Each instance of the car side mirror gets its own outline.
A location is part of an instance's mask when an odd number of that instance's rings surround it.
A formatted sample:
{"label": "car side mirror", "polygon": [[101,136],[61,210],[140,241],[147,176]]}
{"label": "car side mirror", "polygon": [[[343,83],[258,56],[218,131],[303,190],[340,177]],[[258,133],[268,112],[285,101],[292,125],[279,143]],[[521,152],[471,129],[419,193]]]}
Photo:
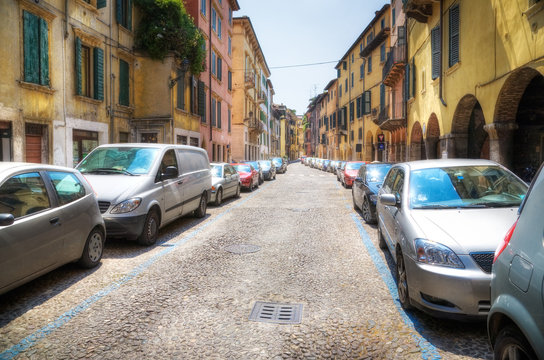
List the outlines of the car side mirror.
{"label": "car side mirror", "polygon": [[165,172],[161,174],[161,180],[166,180],[170,179],[175,178],[178,176],[178,170],[176,167],[172,166],[168,166],[165,170]]}
{"label": "car side mirror", "polygon": [[379,197],[379,201],[383,204],[389,206],[396,206],[396,207],[400,206],[400,201],[397,201],[397,198],[395,194],[380,194]]}
{"label": "car side mirror", "polygon": [[8,226],[13,224],[15,219],[13,215],[8,213],[3,213],[5,214],[0,214],[0,226]]}

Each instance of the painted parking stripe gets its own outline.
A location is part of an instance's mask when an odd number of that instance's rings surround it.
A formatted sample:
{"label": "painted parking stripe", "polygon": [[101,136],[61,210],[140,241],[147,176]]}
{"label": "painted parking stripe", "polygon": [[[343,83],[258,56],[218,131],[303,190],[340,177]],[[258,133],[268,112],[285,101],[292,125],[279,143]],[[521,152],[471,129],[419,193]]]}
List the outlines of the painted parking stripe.
{"label": "painted parking stripe", "polygon": [[[224,211],[218,214],[213,218],[203,224],[197,229],[192,231],[181,239],[173,243],[171,247],[166,248],[143,263],[133,269],[121,279],[112,283],[58,317],[54,320],[40,329],[29,335],[16,344],[0,353],[0,360],[6,360],[11,359],[35,345],[44,338],[67,323],[72,319],[101,299],[117,290],[122,286],[141,274],[158,260],[189,240],[197,235],[209,226],[217,221],[234,209],[240,206],[259,193],[255,192]],[[260,186],[266,188],[270,183]]]}
{"label": "painted parking stripe", "polygon": [[[372,242],[361,221],[357,213],[354,212],[350,206],[344,194],[342,194],[342,197],[345,202],[345,206],[350,212],[351,217],[356,225],[361,236],[361,238],[376,268],[380,274],[383,280],[386,285],[399,313],[405,324],[415,330],[418,334],[412,334],[414,341],[422,352],[422,359],[442,359],[436,347],[419,334],[423,327],[415,317],[405,312],[401,305],[398,297],[398,293],[395,281],[388,266],[383,261],[378,251]],[[341,190],[337,183],[336,187]]]}

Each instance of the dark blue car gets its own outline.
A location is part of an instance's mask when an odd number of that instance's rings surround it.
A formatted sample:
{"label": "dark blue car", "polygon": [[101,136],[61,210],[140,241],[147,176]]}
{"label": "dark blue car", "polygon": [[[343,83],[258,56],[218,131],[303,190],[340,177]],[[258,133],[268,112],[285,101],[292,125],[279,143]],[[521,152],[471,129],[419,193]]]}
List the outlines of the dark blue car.
{"label": "dark blue car", "polygon": [[392,166],[390,163],[371,163],[362,165],[354,181],[352,188],[352,196],[354,209],[360,209],[364,220],[368,223],[376,223],[376,210],[377,194],[384,180],[387,173]]}

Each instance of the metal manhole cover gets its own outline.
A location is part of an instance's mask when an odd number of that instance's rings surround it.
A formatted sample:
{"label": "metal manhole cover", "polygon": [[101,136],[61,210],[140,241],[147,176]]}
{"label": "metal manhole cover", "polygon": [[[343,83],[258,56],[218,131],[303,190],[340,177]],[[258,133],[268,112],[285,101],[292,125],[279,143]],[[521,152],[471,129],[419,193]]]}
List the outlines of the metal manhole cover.
{"label": "metal manhole cover", "polygon": [[284,324],[297,324],[301,323],[303,304],[285,304],[273,303],[257,301],[252,310],[249,319],[250,321],[265,322]]}
{"label": "metal manhole cover", "polygon": [[256,245],[246,244],[235,244],[224,247],[224,250],[231,253],[238,254],[243,254],[254,253],[260,251],[260,247]]}

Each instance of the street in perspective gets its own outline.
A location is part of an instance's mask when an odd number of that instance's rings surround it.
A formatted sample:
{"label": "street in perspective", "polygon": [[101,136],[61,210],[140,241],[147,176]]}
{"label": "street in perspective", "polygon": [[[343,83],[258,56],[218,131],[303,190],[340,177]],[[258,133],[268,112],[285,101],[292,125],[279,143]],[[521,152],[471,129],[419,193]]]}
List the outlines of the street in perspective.
{"label": "street in perspective", "polygon": [[100,266],[86,271],[73,264],[64,266],[0,297],[0,358],[30,359],[35,358],[207,358],[240,359],[347,358],[401,359],[492,359],[484,322],[463,322],[433,318],[418,310],[404,311],[399,302],[393,273],[394,263],[387,251],[380,250],[375,226],[366,224],[358,211],[353,210],[351,191],[341,186],[334,175],[296,163],[288,166],[287,172],[265,183],[253,192],[243,191],[240,199],[227,199],[218,207],[210,206],[205,218],[183,218],[162,229],[154,247],[144,247],[125,240],[107,240]]}

